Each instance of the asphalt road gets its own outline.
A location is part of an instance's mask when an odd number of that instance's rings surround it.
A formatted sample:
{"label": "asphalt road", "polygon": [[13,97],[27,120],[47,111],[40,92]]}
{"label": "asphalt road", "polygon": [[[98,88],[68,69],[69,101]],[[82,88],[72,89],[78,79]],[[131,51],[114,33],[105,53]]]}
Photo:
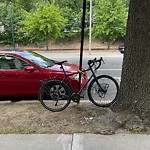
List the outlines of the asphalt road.
{"label": "asphalt road", "polygon": [[[103,64],[97,72],[97,76],[100,75],[108,75],[114,77],[120,85],[121,76],[122,66],[123,58],[123,54],[122,54],[117,50],[112,51],[104,50],[102,51],[92,51],[92,52],[90,55],[88,51],[85,51],[83,54],[83,61],[82,65],[84,69],[88,68],[87,62],[91,59],[103,57],[105,64]],[[78,51],[39,51],[37,52],[51,59],[57,60],[60,61],[66,60],[71,63],[73,63],[79,65],[80,56],[80,52]],[[86,91],[84,91],[82,95],[84,95],[84,100],[88,100],[88,96]],[[88,72],[88,76],[92,75],[90,74],[92,73]]]}
{"label": "asphalt road", "polygon": [[[98,71],[97,70],[97,75],[102,75],[104,74],[112,76],[118,80],[118,82],[120,81],[122,68],[123,56],[118,50],[110,51],[105,50],[101,51],[93,51],[90,55],[88,51],[85,51],[83,54],[83,60],[82,64],[83,68],[87,68],[88,67],[87,63],[89,59],[94,59],[95,57],[98,58],[103,57],[105,64],[102,64],[102,65]],[[69,62],[79,65],[80,56],[80,52],[74,51],[39,51],[37,52],[51,59],[58,60],[58,61],[67,60]],[[88,76],[90,76],[90,73],[88,73]]]}

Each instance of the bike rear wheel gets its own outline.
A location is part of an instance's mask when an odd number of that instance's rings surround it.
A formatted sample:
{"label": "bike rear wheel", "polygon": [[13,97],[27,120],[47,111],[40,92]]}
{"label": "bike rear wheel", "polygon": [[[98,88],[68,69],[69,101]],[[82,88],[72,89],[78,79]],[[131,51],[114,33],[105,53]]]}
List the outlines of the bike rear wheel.
{"label": "bike rear wheel", "polygon": [[113,77],[106,75],[102,75],[97,77],[97,81],[98,81],[101,87],[100,88],[95,79],[92,80],[88,87],[88,94],[89,98],[93,104],[97,105],[95,106],[104,107],[108,107],[113,104],[116,100],[116,98],[118,94],[118,92],[119,86],[117,82]]}
{"label": "bike rear wheel", "polygon": [[44,107],[48,110],[52,111],[53,112],[58,112],[63,110],[70,104],[71,98],[70,99],[71,93],[69,87],[63,82],[62,82],[58,80],[51,80],[47,82],[42,85],[39,92],[39,100]]}

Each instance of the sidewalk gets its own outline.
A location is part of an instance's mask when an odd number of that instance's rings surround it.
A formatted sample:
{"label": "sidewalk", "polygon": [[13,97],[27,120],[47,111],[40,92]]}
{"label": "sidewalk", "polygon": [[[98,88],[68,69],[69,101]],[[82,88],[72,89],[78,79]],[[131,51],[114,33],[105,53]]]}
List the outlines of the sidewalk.
{"label": "sidewalk", "polygon": [[[80,49],[79,51],[69,50],[67,51],[34,51],[36,52],[47,57],[52,58],[54,57],[55,59],[55,57],[60,58],[64,58],[65,55],[65,58],[70,58],[68,57],[75,58],[79,58],[80,56]],[[83,57],[90,58],[94,58],[98,56],[105,57],[123,57],[123,53],[122,55],[118,50],[98,50],[100,51],[96,50],[98,51],[94,51],[88,52],[90,51],[84,51],[83,53]]]}
{"label": "sidewalk", "polygon": [[88,134],[6,134],[8,135],[1,134],[0,137],[0,150],[150,150],[150,135],[138,134],[122,134],[108,135]]}

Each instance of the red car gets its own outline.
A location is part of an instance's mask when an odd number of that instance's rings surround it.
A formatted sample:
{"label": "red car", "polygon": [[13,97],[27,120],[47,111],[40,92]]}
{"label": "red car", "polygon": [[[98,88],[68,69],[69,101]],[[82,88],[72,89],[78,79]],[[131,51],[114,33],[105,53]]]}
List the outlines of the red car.
{"label": "red car", "polygon": [[[56,65],[54,60],[49,59],[37,53],[30,51],[7,50],[2,50],[4,51],[0,51],[0,100],[5,99],[13,101],[24,99],[24,100],[29,99],[37,99],[39,90],[41,85],[41,80],[45,80],[51,78],[57,77],[57,79],[62,79],[64,75],[62,70],[61,70],[59,65]],[[64,63],[65,70],[69,73],[77,71],[79,68],[77,65],[69,63]],[[76,92],[78,89],[78,77],[79,76],[75,75],[70,78],[74,89]],[[87,81],[87,75],[85,74],[86,75],[82,77],[81,86]]]}

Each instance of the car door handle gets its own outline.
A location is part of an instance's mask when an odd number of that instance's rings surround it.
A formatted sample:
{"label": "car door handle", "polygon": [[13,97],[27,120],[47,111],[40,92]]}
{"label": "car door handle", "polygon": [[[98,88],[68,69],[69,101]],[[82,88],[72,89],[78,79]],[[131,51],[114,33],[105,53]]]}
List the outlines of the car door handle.
{"label": "car door handle", "polygon": [[2,77],[6,77],[6,73],[1,73],[0,76]]}

